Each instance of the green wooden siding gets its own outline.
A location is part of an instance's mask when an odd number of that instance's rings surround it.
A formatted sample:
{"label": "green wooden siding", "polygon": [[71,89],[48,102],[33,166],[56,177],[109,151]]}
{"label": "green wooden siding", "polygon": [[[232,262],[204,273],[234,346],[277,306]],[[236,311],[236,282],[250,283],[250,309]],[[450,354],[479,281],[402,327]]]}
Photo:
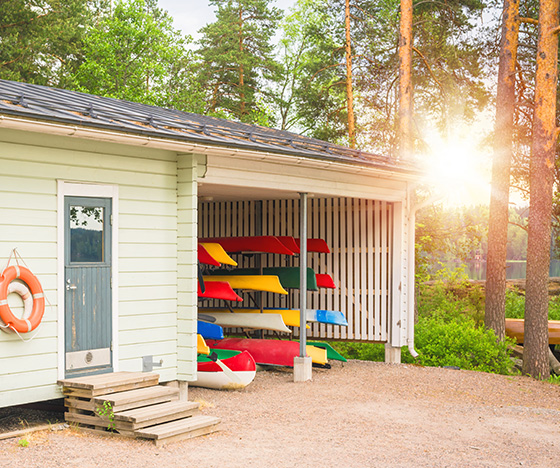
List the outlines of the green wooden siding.
{"label": "green wooden siding", "polygon": [[[196,223],[196,163],[190,155],[178,156],[173,152],[20,132],[0,128],[0,194],[3,200],[0,209],[0,265],[4,265],[12,249],[16,247],[34,273],[38,275],[52,308],[48,306],[34,341],[25,344],[15,335],[0,333],[0,407],[61,396],[55,382],[58,377],[58,331],[57,278],[58,260],[57,231],[58,213],[57,180],[103,184],[119,185],[118,214],[119,229],[118,262],[119,303],[118,310],[119,370],[141,371],[143,355],[153,355],[156,360],[163,359],[163,368],[156,368],[163,381],[178,379],[178,335],[183,340],[180,344],[180,377],[185,380],[193,380],[195,368],[195,309]],[[180,214],[186,218],[179,226],[177,222],[178,206]],[[181,247],[179,266],[177,250],[178,242]],[[177,198],[178,179],[181,194]],[[187,203],[195,208],[182,208]]]}

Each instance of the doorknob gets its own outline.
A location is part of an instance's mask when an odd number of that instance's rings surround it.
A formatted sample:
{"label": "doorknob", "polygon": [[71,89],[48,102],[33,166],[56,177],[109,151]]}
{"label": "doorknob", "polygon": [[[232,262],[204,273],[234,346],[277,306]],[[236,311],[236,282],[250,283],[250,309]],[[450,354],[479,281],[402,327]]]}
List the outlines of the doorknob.
{"label": "doorknob", "polygon": [[67,281],[66,289],[67,291],[72,290],[78,289],[76,288],[78,287],[73,284],[71,284],[71,280],[69,278]]}

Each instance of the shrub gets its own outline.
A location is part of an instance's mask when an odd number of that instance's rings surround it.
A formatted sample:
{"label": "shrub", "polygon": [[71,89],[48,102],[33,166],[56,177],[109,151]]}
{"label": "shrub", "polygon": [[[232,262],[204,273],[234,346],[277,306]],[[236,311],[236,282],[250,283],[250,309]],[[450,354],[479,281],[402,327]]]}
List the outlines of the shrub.
{"label": "shrub", "polygon": [[506,318],[524,318],[525,301],[525,297],[516,289],[510,289],[506,289],[505,308],[505,314]]}
{"label": "shrub", "polygon": [[458,319],[447,321],[440,316],[421,318],[416,326],[415,342],[416,348],[419,353],[418,362],[423,365],[430,366],[457,366],[463,369],[505,374],[512,373],[513,363],[509,354],[508,347],[513,341],[498,342],[493,331],[476,326],[474,320],[467,318]]}
{"label": "shrub", "polygon": [[[507,289],[506,293],[505,312],[506,318],[517,318],[521,319],[524,318],[525,308],[525,297],[522,293],[515,289]],[[549,311],[548,316],[549,320],[560,320],[560,296],[555,296],[549,299]]]}
{"label": "shrub", "polygon": [[447,281],[439,280],[430,284],[421,284],[417,285],[417,299],[418,317],[442,316],[449,321],[464,317],[473,319],[478,326],[484,323],[484,310],[485,306],[484,291],[480,285],[469,282],[465,279],[461,280],[453,276],[451,281]]}

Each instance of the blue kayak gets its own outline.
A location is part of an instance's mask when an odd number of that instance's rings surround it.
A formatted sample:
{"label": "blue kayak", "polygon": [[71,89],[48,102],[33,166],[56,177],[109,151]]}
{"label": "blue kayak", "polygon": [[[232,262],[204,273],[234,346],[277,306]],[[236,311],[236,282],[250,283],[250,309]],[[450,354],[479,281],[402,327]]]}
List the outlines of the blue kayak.
{"label": "blue kayak", "polygon": [[307,315],[306,319],[310,322],[316,322],[344,326],[348,326],[348,323],[343,313],[339,311],[326,310],[316,309],[307,309]]}
{"label": "blue kayak", "polygon": [[224,336],[222,327],[213,323],[206,322],[199,320],[196,322],[198,323],[197,328],[197,333],[201,335],[205,339],[214,339],[219,340],[224,339]]}

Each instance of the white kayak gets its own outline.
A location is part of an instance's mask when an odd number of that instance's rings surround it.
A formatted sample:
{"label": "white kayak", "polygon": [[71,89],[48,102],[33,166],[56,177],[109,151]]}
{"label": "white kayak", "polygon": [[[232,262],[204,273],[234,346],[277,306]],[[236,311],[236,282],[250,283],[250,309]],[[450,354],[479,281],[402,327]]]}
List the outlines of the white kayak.
{"label": "white kayak", "polygon": [[285,324],[281,314],[257,313],[242,313],[220,312],[211,312],[204,310],[204,314],[216,318],[214,323],[222,327],[277,331],[285,333],[290,333],[292,332]]}

